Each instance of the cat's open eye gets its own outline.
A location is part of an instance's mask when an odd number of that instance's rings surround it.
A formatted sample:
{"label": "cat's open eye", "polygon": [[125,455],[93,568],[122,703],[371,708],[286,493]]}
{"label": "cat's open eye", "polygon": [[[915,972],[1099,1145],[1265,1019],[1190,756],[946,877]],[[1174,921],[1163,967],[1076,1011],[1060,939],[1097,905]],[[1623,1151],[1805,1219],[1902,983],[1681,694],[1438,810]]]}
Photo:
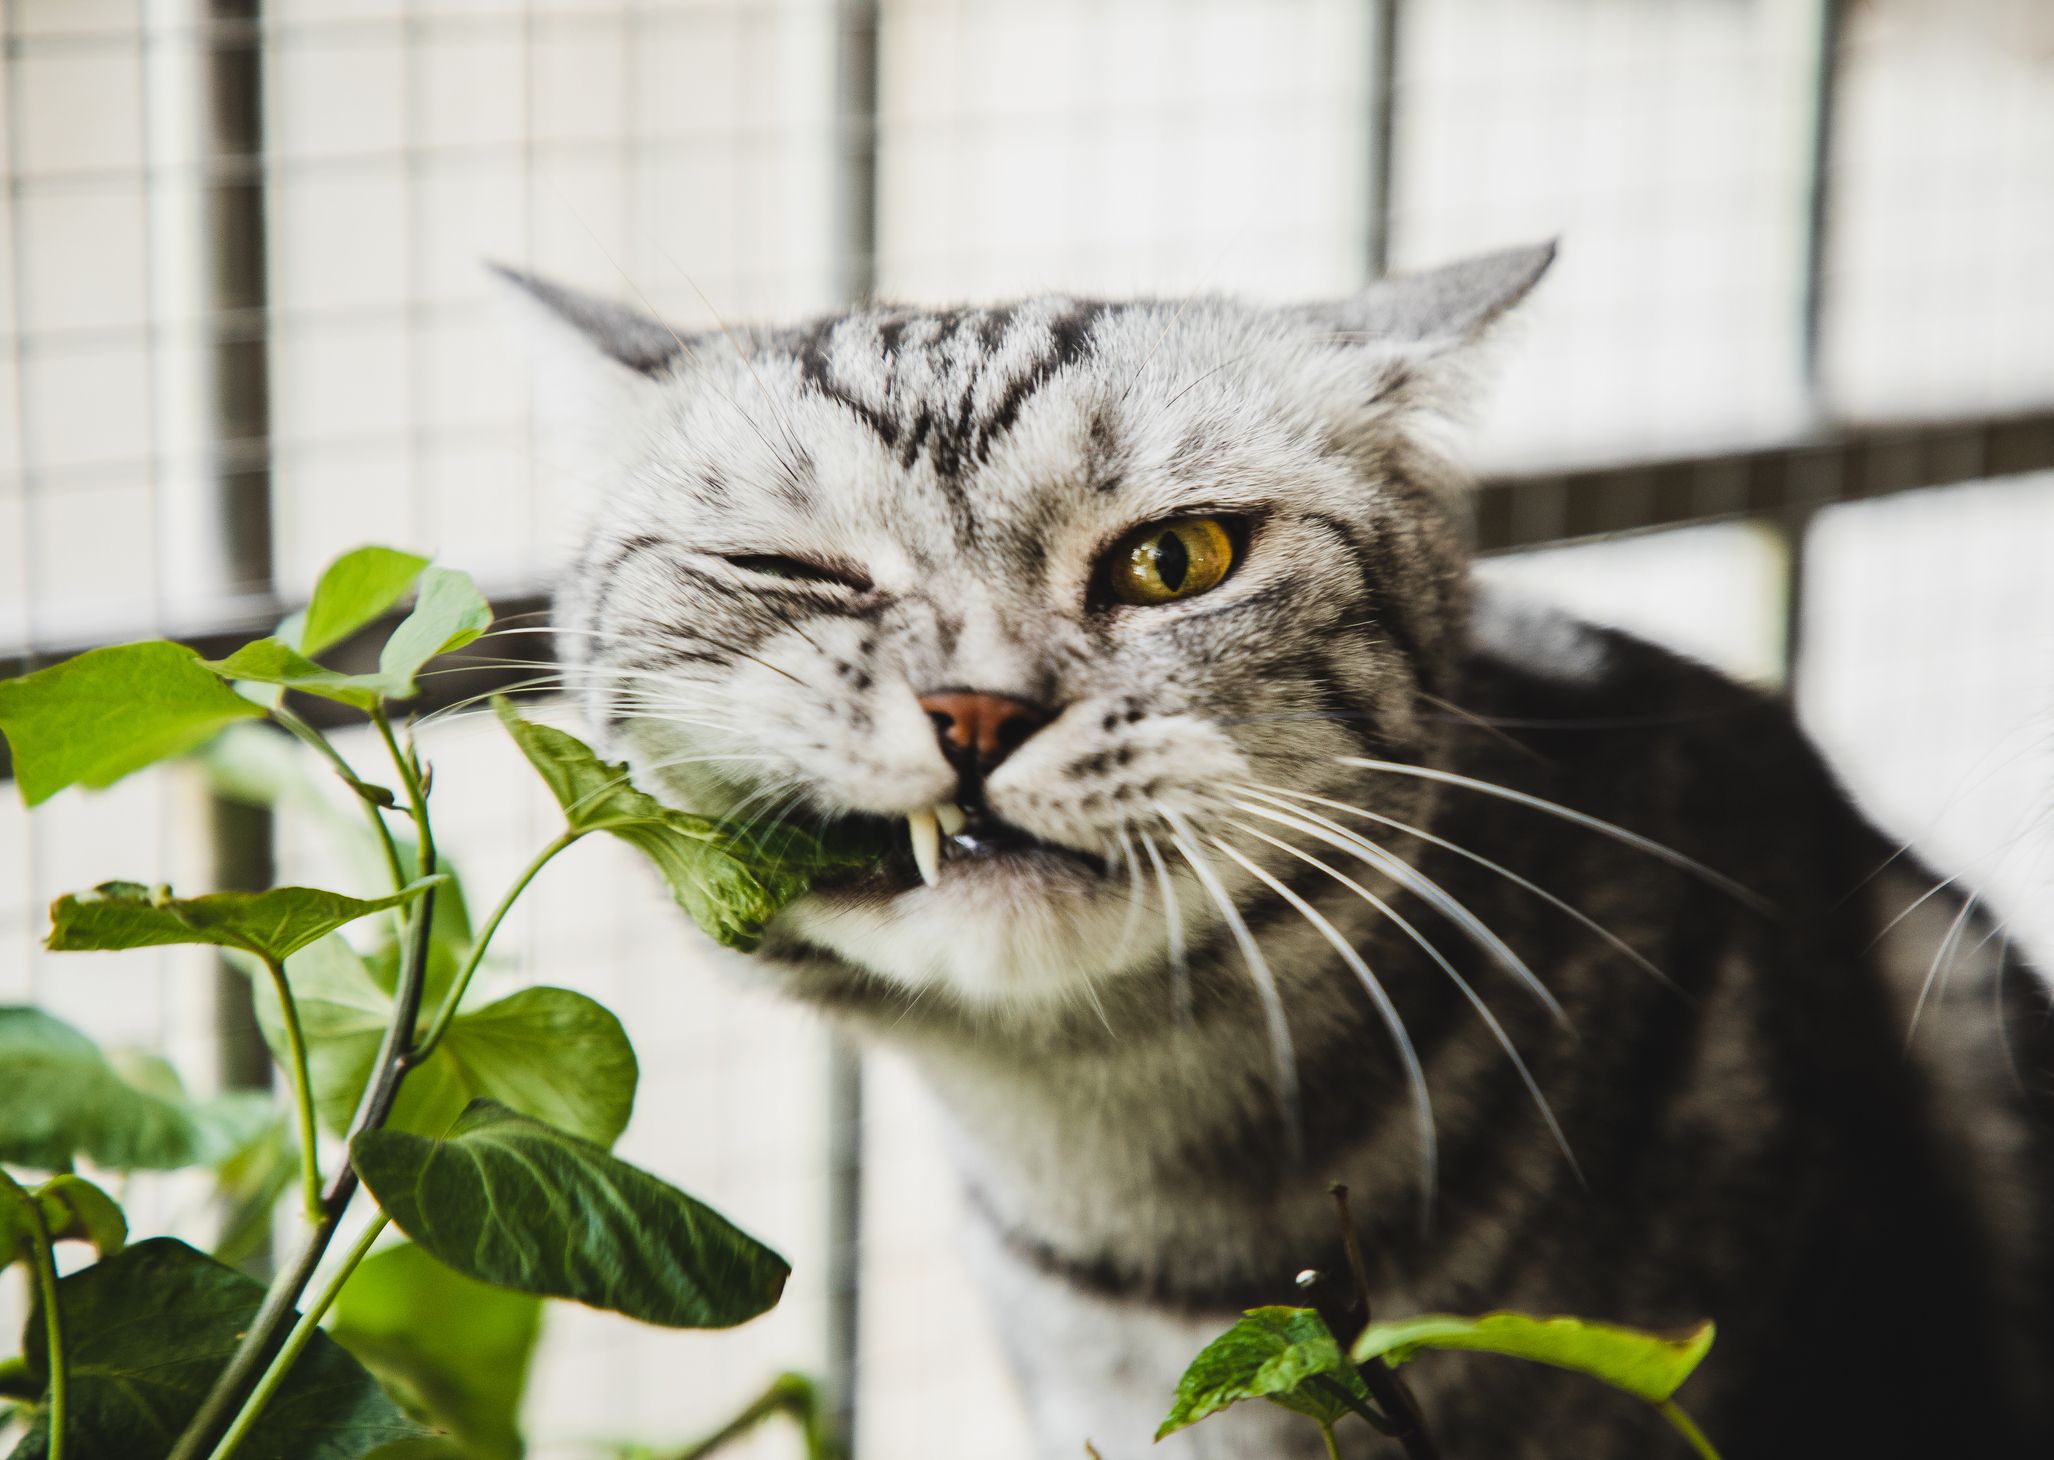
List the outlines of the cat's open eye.
{"label": "cat's open eye", "polygon": [[1133,605],[1156,605],[1194,596],[1218,586],[1226,577],[1235,559],[1235,537],[1226,523],[1214,517],[1195,516],[1148,524],[1124,536],[1109,552],[1101,565],[1107,592],[1118,602]]}
{"label": "cat's open eye", "polygon": [[783,579],[832,584],[866,592],[871,586],[869,579],[852,568],[826,564],[784,555],[757,554],[753,555],[728,555],[725,561],[750,572]]}

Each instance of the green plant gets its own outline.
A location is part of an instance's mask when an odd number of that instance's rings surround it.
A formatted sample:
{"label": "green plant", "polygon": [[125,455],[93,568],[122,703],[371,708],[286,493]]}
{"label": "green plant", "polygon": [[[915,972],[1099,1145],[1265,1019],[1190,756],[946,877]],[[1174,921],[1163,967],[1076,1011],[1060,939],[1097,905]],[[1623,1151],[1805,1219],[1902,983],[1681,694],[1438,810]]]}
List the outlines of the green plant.
{"label": "green plant", "polygon": [[[0,1265],[26,1262],[35,1288],[20,1358],[0,1362],[0,1391],[30,1422],[14,1460],[117,1454],[191,1460],[271,1455],[346,1460],[380,1449],[513,1460],[521,1445],[512,1421],[544,1297],[568,1298],[670,1327],[719,1328],[747,1321],[777,1303],[788,1271],[785,1260],[691,1197],[609,1153],[632,1111],[637,1072],[632,1046],[611,1012],[569,989],[533,986],[482,1006],[467,996],[508,910],[552,859],[596,832],[627,840],[654,862],[678,902],[716,940],[744,949],[812,877],[860,857],[789,824],[738,828],[664,807],[570,734],[525,720],[502,699],[497,716],[561,805],[565,821],[474,930],[456,876],[436,849],[430,773],[396,707],[416,695],[425,666],[484,635],[493,614],[466,575],[384,547],[361,547],[325,570],[305,611],[220,661],[164,640],[100,649],[0,685],[0,716],[21,794],[31,807],[72,785],[96,787],[203,745],[220,784],[280,798],[279,735],[242,724],[262,721],[295,737],[359,807],[355,834],[386,886],[367,897],[296,886],[178,897],[168,887],[116,881],[56,901],[47,946],[57,951],[210,944],[251,975],[261,1027],[290,1089],[289,1125],[260,1094],[191,1099],[161,1063],[121,1069],[79,1032],[33,1008],[0,1009],[0,1162],[47,1179],[0,1174]],[[80,1160],[113,1172],[211,1166],[239,1206],[215,1255],[163,1236],[129,1245],[120,1205],[71,1169]],[[347,705],[374,728],[386,769],[364,773],[292,707],[294,694]],[[284,1191],[297,1189],[301,1232],[267,1287],[237,1270]],[[384,639],[374,671],[351,674],[324,662],[412,596],[413,606]],[[60,1278],[52,1249],[72,1239],[92,1244],[96,1261]],[[786,1380],[766,1409],[810,1414]],[[388,1223],[411,1241],[373,1253]],[[340,1158],[323,1163],[322,1132],[343,1140]]]}
{"label": "green plant", "polygon": [[[1588,1375],[1653,1405],[1701,1460],[1720,1460],[1716,1449],[1672,1398],[1711,1347],[1715,1331],[1708,1321],[1685,1333],[1667,1335],[1571,1317],[1542,1317],[1506,1310],[1472,1317],[1432,1313],[1388,1321],[1370,1321],[1367,1278],[1344,1187],[1333,1187],[1354,1287],[1348,1303],[1331,1301],[1319,1307],[1274,1306],[1252,1309],[1198,1354],[1179,1382],[1174,1404],[1156,1433],[1160,1439],[1244,1400],[1260,1398],[1305,1416],[1317,1425],[1333,1460],[1342,1455],[1335,1428],[1353,1416],[1398,1442],[1413,1460],[1434,1460],[1438,1453],[1423,1416],[1395,1370],[1426,1350],[1470,1350],[1526,1360]],[[1350,1310],[1365,1324],[1345,1351],[1333,1331]],[[1309,1290],[1333,1292],[1325,1276],[1309,1269],[1299,1280]]]}

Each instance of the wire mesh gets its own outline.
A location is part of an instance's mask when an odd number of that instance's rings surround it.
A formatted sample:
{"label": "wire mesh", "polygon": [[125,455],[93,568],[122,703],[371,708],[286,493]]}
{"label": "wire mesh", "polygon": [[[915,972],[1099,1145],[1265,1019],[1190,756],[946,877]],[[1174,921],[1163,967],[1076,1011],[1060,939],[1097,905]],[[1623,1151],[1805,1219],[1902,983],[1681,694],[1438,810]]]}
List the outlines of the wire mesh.
{"label": "wire mesh", "polygon": [[[0,652],[21,663],[86,644],[251,621],[292,602],[336,549],[368,539],[439,548],[491,586],[533,601],[582,507],[530,429],[526,377],[502,333],[481,259],[500,259],[650,303],[682,325],[806,315],[868,291],[935,301],[1016,292],[1342,294],[1373,272],[1547,235],[1563,239],[1561,264],[1501,353],[1499,392],[1479,423],[1480,534],[1495,549],[1639,532],[1494,562],[1502,578],[1794,694],[1801,713],[1872,814],[1953,869],[1984,876],[2027,938],[2054,947],[2047,917],[2054,621],[2043,557],[2054,452],[2054,20],[2032,0],[1058,0],[1026,7],[981,0],[693,0],[579,4],[480,0],[280,0],[256,10],[195,0],[8,0],[0,87]],[[1022,1456],[1026,1442],[991,1327],[951,1252],[952,1188],[922,1095],[905,1069],[874,1061],[863,1106],[861,1248],[835,1216],[835,1087],[823,1030],[699,968],[669,909],[625,862],[589,848],[523,912],[506,973],[585,988],[623,1013],[645,1072],[628,1154],[712,1196],[791,1255],[800,1276],[774,1319],[720,1342],[651,1333],[580,1311],[553,1315],[529,1415],[538,1455],[579,1455],[616,1438],[677,1443],[780,1369],[846,1362],[847,1293],[864,1294],[854,1353],[862,1451],[875,1456]],[[217,1013],[206,959],[140,955],[53,964],[35,948],[47,899],[113,873],[192,884],[217,867],[195,778],[174,768],[29,816],[0,800],[0,998],[41,1002],[111,1042],[166,1047],[196,1083],[215,1071]],[[476,886],[492,887],[545,824],[492,737],[455,720],[432,732],[430,750],[479,767],[442,783],[449,839]],[[227,265],[218,209],[238,195],[260,209],[263,268]],[[210,89],[233,56],[262,84],[238,138]],[[312,876],[320,856],[283,828],[279,866]],[[205,1230],[191,1192],[172,1191],[155,1217]],[[788,1437],[764,1435],[747,1454],[794,1453]]]}

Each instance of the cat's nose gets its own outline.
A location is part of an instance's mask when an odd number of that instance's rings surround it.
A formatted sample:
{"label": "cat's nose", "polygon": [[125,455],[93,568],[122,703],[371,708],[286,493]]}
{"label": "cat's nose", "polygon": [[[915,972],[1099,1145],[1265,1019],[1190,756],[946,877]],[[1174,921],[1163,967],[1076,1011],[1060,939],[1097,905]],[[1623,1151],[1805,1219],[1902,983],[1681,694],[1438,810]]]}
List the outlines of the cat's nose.
{"label": "cat's nose", "polygon": [[992,771],[1051,717],[1040,707],[1009,696],[971,691],[949,690],[921,696],[918,702],[933,723],[944,754],[965,778],[980,777]]}

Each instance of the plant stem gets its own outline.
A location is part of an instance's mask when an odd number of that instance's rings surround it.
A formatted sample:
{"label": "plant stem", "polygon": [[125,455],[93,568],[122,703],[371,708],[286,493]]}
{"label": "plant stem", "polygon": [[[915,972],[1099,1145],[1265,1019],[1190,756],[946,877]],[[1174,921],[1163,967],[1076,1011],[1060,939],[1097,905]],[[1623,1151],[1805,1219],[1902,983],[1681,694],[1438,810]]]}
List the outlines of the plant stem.
{"label": "plant stem", "polygon": [[[1412,1460],[1439,1460],[1439,1450],[1426,1429],[1423,1417],[1409,1390],[1381,1356],[1357,1366],[1364,1384],[1392,1426],[1391,1432]],[[1339,1212],[1344,1246],[1361,1307],[1362,1322],[1368,1323],[1372,1311],[1366,1263],[1352,1215],[1347,1186],[1336,1181],[1328,1187]]]}
{"label": "plant stem", "polygon": [[475,938],[464,964],[452,982],[428,1028],[405,1057],[409,1066],[419,1064],[436,1048],[455,1015],[469,983],[500,924],[518,898],[548,862],[583,836],[583,831],[570,829],[559,835],[535,856],[500,900]]}
{"label": "plant stem", "polygon": [[1321,1420],[1319,1427],[1324,1441],[1329,1460],[1343,1460],[1332,1425]]}
{"label": "plant stem", "polygon": [[[354,1168],[346,1158],[330,1179],[322,1198],[320,1220],[313,1225],[290,1264],[277,1274],[255,1319],[166,1460],[200,1460],[215,1433],[239,1407],[245,1388],[272,1357],[359,1184]],[[412,1040],[424,982],[434,897],[432,889],[414,903],[391,1015],[367,1087],[349,1129],[348,1138],[383,1125],[408,1068],[404,1056]],[[437,861],[424,788],[381,708],[372,716],[407,790],[416,831],[419,875],[432,875]]]}
{"label": "plant stem", "polygon": [[381,1211],[342,1259],[334,1273],[311,1304],[306,1307],[229,1428],[210,1455],[209,1460],[228,1460],[256,1423],[261,1411],[289,1374],[290,1369],[318,1329],[321,1320],[390,1219]]}
{"label": "plant stem", "polygon": [[352,788],[352,797],[362,805],[382,848],[395,889],[403,887],[408,880],[401,863],[398,846],[378,807],[355,791],[356,787],[365,784],[345,759],[319,731],[281,703],[270,711],[274,720],[326,759],[344,782]]}
{"label": "plant stem", "polygon": [[675,1454],[668,1460],[702,1460],[727,1446],[767,1420],[782,1414],[791,1416],[802,1428],[807,1460],[842,1460],[839,1449],[827,1435],[817,1387],[804,1375],[788,1372],[777,1377],[762,1394],[716,1431]]}
{"label": "plant stem", "polygon": [[68,1381],[64,1340],[52,1240],[40,1204],[9,1178],[9,1182],[30,1212],[34,1249],[31,1256],[44,1314],[49,1378],[47,1460],[64,1460]]}
{"label": "plant stem", "polygon": [[1656,1409],[1691,1446],[1694,1452],[1703,1460],[1721,1460],[1719,1453],[1706,1436],[1682,1409],[1671,1400],[1655,1405]]}
{"label": "plant stem", "polygon": [[317,1135],[308,1056],[299,1014],[283,965],[272,958],[264,957],[262,961],[274,985],[280,1004],[287,1044],[301,1155],[300,1159],[305,1217],[310,1224],[318,1224],[323,1213],[322,1186],[316,1143]]}

